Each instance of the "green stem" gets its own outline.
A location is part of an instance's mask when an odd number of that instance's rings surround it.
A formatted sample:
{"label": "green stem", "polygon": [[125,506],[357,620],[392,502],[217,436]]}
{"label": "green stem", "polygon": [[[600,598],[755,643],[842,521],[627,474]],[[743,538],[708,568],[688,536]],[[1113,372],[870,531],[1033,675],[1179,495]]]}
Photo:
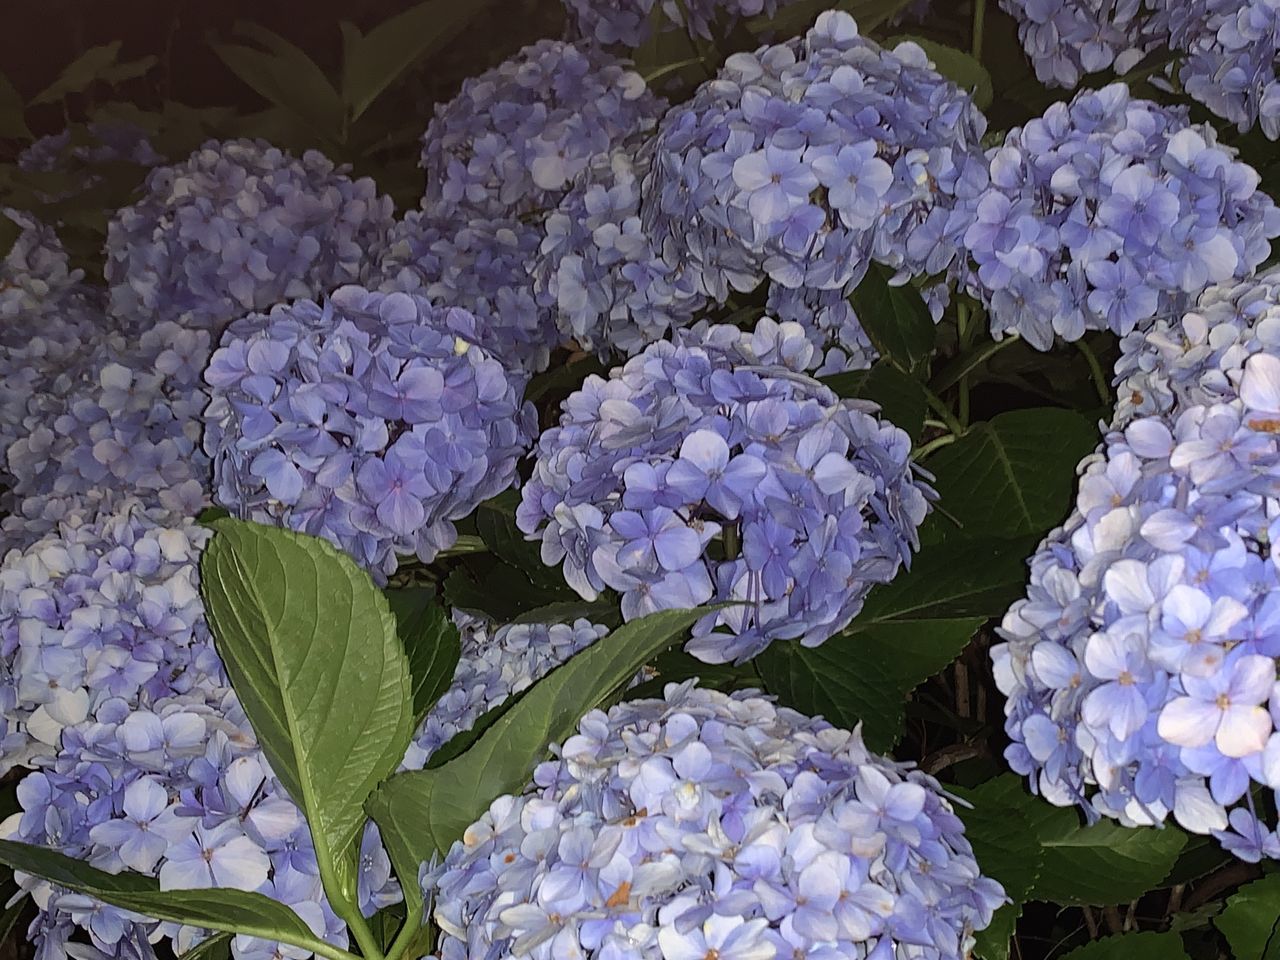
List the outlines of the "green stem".
{"label": "green stem", "polygon": [[912,451],[912,460],[920,460],[925,458],[938,449],[955,442],[957,438],[955,434],[946,434],[930,441],[918,447]]}
{"label": "green stem", "polygon": [[651,85],[657,80],[690,66],[702,64],[704,63],[702,56],[698,56],[668,64],[658,68],[644,78],[647,85]]}
{"label": "green stem", "polygon": [[405,921],[387,953],[387,960],[398,960],[409,948],[421,932],[423,912],[422,897],[406,895],[404,900],[408,906]]}
{"label": "green stem", "polygon": [[989,341],[957,358],[946,366],[933,381],[932,386],[934,390],[941,392],[950,388],[1000,351],[1021,340],[1017,334],[1011,334],[998,341]]}
{"label": "green stem", "polygon": [[1084,356],[1091,372],[1091,376],[1100,400],[1103,405],[1111,405],[1110,387],[1097,356],[1082,338],[1074,343]]}
{"label": "green stem", "polygon": [[965,433],[965,427],[956,417],[942,399],[926,386],[920,385],[930,407],[937,413],[950,432],[958,436]]}
{"label": "green stem", "polygon": [[986,0],[974,0],[974,7],[971,51],[974,58],[980,60],[981,58],[984,26]]}
{"label": "green stem", "polygon": [[311,830],[322,886],[335,914],[346,923],[365,960],[385,960],[369,925],[355,902],[354,890],[348,891],[340,882],[327,840],[315,830]]}

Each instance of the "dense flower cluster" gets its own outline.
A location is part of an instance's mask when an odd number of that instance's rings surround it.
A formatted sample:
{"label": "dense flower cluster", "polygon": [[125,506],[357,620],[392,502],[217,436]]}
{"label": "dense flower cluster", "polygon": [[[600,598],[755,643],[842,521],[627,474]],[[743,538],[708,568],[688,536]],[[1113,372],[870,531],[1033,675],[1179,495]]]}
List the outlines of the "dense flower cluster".
{"label": "dense flower cluster", "polygon": [[533,270],[537,300],[553,315],[560,332],[584,347],[604,355],[614,351],[631,356],[672,330],[687,326],[709,299],[698,290],[696,272],[668,266],[650,241],[640,219],[641,185],[654,153],[652,140],[633,148],[596,156],[545,223],[545,232]]}
{"label": "dense flower cluster", "polygon": [[208,142],[182,164],[157,168],[148,175],[143,200],[119,212],[109,225],[105,267],[113,314],[137,329],[146,329],[159,319],[180,319],[185,326],[214,329],[250,311],[266,309],[285,299],[319,296],[339,285],[361,281],[366,256],[379,250],[392,223],[391,199],[378,195],[372,179],[352,180],[317,151],[309,151],[298,159],[261,141]]}
{"label": "dense flower cluster", "polygon": [[[1111,432],[1101,452],[1086,462],[1074,513],[1032,559],[1030,593],[1007,613],[1001,632],[1008,642],[993,649],[997,682],[1008,697],[1009,762],[1049,799],[1136,824],[1159,822],[1171,813],[1189,831],[1215,834],[1228,849],[1246,859],[1280,855],[1280,840],[1254,803],[1251,785],[1280,789],[1280,733],[1276,733],[1276,657],[1280,655],[1280,575],[1272,554],[1280,533],[1275,517],[1280,461],[1280,360],[1274,352],[1250,348],[1276,335],[1275,274],[1260,292],[1271,302],[1241,292],[1206,296],[1206,316],[1224,315],[1223,305],[1243,307],[1237,324],[1226,321],[1221,353],[1185,344],[1187,377],[1170,368],[1180,398],[1158,414],[1123,410],[1124,429]],[[1191,313],[1184,321],[1192,330],[1204,320]]]}
{"label": "dense flower cluster", "polygon": [[122,498],[139,498],[178,517],[192,517],[208,500],[210,465],[200,450],[200,413],[208,399],[199,376],[210,354],[210,333],[163,320],[136,336],[89,334],[74,364],[55,381],[56,393],[31,396],[22,423],[21,436],[7,448],[10,488],[2,499],[7,513],[2,522],[5,546],[24,546],[53,528],[63,517],[89,503],[109,504]]}
{"label": "dense flower cluster", "polygon": [[474,317],[460,308],[437,308],[424,298],[399,292],[385,294],[347,285],[320,304],[306,299],[242,318],[227,329],[204,374],[214,396],[205,415],[204,449],[213,462],[216,501],[243,516],[328,538],[379,576],[395,571],[398,553],[415,554],[427,563],[456,540],[454,521],[514,483],[516,462],[528,445],[534,412],[520,401],[521,385],[477,343]]}
{"label": "dense flower cluster", "polygon": [[[109,870],[126,868],[158,876],[163,888],[229,887],[260,891],[295,908],[317,934],[345,946],[346,931],[325,901],[306,823],[268,767],[215,654],[198,592],[198,558],[210,531],[126,501],[116,512],[83,513],[25,551],[10,553],[0,567],[0,710],[0,752],[6,770],[19,765],[36,767],[17,788],[22,811],[4,826],[8,834],[28,842],[52,845]],[[418,770],[441,744],[607,631],[590,623],[505,625],[456,614],[462,633],[462,656],[452,684],[416,735],[403,766]],[[44,912],[35,925],[43,956],[54,957],[76,925],[86,930],[95,947],[113,956],[152,956],[146,941],[169,935],[179,951],[188,948],[198,931],[150,921],[31,879],[27,885]],[[401,898],[375,828],[364,834],[359,889],[361,908],[369,912]],[[276,945],[241,936],[233,948],[238,960],[268,960]]]}
{"label": "dense flower cluster", "polygon": [[853,619],[872,584],[890,580],[909,555],[927,508],[927,489],[913,477],[908,436],[797,372],[811,365],[812,350],[799,326],[765,320],[749,335],[727,325],[701,326],[654,344],[603,379],[593,375],[565,401],[559,425],[541,434],[532,480],[525,486],[516,521],[532,539],[541,539],[543,562],[562,565],[566,581],[581,595],[591,600],[607,586],[621,592],[623,617],[630,619],[661,609],[690,607],[714,599],[746,602],[700,620],[688,650],[708,663],[748,659],[776,639],[798,639],[807,646],[820,644]]}
{"label": "dense flower cluster", "polygon": [[[114,167],[128,170],[129,164],[136,168],[136,179],[140,183],[147,169],[165,163],[165,158],[155,150],[144,130],[134,124],[91,122],[82,127],[68,128],[59,133],[41,137],[21,152],[17,159],[18,167],[30,174],[56,174],[39,193],[47,201],[64,200],[102,183],[104,170]],[[33,178],[39,186],[43,180],[38,176]]]}
{"label": "dense flower cluster", "polygon": [[1269,239],[1280,234],[1280,215],[1270,198],[1258,191],[1259,175],[1216,143],[1212,127],[1189,124],[1186,111],[1131,98],[1126,85],[1115,84],[1051,106],[1044,116],[1010,132],[990,157],[990,184],[974,202],[975,216],[963,239],[977,268],[970,279],[971,290],[988,306],[994,333],[1017,331],[1034,346],[1047,350],[1055,334],[1073,341],[1089,330],[1109,329],[1122,335],[1158,315],[1182,313],[1204,287],[1251,273],[1270,253]]}
{"label": "dense flower cluster", "polygon": [[82,271],[72,269],[66,252],[52,229],[23,214],[11,211],[0,214],[21,226],[20,234],[0,264],[0,472],[9,447],[26,433],[29,417],[45,423],[87,365],[104,348],[110,327],[103,317],[100,298],[83,280]]}
{"label": "dense flower cluster", "polygon": [[973,932],[984,928],[1004,898],[999,884],[981,876],[960,821],[933,778],[868,753],[859,736],[781,708],[751,692],[728,696],[689,685],[667,686],[664,700],[635,701],[588,714],[554,760],[540,764],[524,794],[499,798],[451,849],[441,871],[426,878],[436,896],[442,960],[489,956],[636,958],[754,960],[805,956],[860,957],[927,956],[958,959],[970,953]]}
{"label": "dense flower cluster", "polygon": [[547,369],[551,351],[560,338],[549,312],[537,305],[531,276],[532,264],[543,235],[538,226],[517,220],[473,219],[460,225],[450,217],[433,218],[424,212],[411,211],[394,227],[379,266],[383,288],[421,294],[442,306],[459,307],[475,315],[481,345],[507,365],[531,374]]}
{"label": "dense flower cluster", "polygon": [[435,217],[456,211],[466,218],[496,219],[549,211],[594,155],[604,153],[627,138],[650,130],[666,104],[649,92],[642,78],[619,60],[593,46],[545,40],[525,48],[505,63],[465,82],[457,98],[437,108],[423,138],[422,164],[428,179],[422,207]]}
{"label": "dense flower cluster", "polygon": [[1122,75],[1160,47],[1168,47],[1178,58],[1164,73],[1177,79],[1188,94],[1243,131],[1260,123],[1265,135],[1273,140],[1280,136],[1280,85],[1275,68],[1280,51],[1280,9],[1270,0],[1005,0],[1000,5],[1018,21],[1019,35],[1041,82],[1068,88],[1076,87],[1084,74],[1110,69]]}
{"label": "dense flower cluster", "polygon": [[[693,272],[696,291],[721,304],[735,291],[752,291],[764,277],[788,289],[852,292],[873,260],[907,275],[944,273],[961,265],[956,253],[972,212],[964,201],[984,185],[986,164],[979,146],[986,122],[969,97],[934,71],[922,49],[906,41],[890,52],[859,36],[854,20],[842,12],[827,12],[803,39],[730,57],[716,79],[703,85],[688,102],[672,108],[660,125],[652,167],[644,181],[641,200],[642,229],[670,273]],[[836,345],[845,351],[862,333],[837,331]]]}

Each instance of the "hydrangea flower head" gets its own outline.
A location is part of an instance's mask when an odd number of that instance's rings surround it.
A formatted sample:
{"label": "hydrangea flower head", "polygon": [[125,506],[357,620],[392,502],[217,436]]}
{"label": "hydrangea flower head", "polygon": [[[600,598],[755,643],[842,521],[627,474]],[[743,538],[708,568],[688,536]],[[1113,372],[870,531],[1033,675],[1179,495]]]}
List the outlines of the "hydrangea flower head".
{"label": "hydrangea flower head", "polygon": [[509,366],[533,374],[548,368],[550,352],[562,339],[548,312],[537,304],[531,277],[532,263],[542,239],[542,231],[535,225],[516,220],[473,219],[461,225],[451,217],[432,217],[424,212],[410,211],[393,229],[378,269],[383,278],[382,289],[421,294],[442,306],[461,307],[474,315],[482,346]]}
{"label": "hydrangea flower head", "polygon": [[1189,124],[1186,110],[1131,98],[1125,84],[1114,84],[1054,105],[1042,117],[1014,130],[990,153],[990,183],[974,202],[975,221],[965,230],[964,243],[976,267],[969,289],[987,305],[995,335],[1015,330],[1036,347],[1047,350],[1055,335],[1076,341],[1088,330],[1108,329],[1123,335],[1158,315],[1182,314],[1205,287],[1250,274],[1270,254],[1270,239],[1280,234],[1280,214],[1269,197],[1258,191],[1259,175],[1216,141],[1211,127]]}
{"label": "hydrangea flower head", "polygon": [[319,296],[340,285],[361,281],[364,259],[383,244],[392,222],[391,198],[378,195],[372,179],[352,180],[317,151],[308,151],[299,159],[262,141],[209,141],[183,163],[154,169],[148,176],[143,200],[119,212],[108,227],[105,271],[114,315],[142,330],[159,319],[182,319],[183,325],[218,330],[230,320],[288,299]]}
{"label": "hydrangea flower head", "polygon": [[213,398],[205,415],[204,449],[213,462],[216,501],[241,515],[330,539],[379,577],[391,573],[397,566],[397,553],[416,554],[426,562],[455,541],[454,521],[514,483],[516,462],[528,445],[532,426],[532,407],[520,403],[523,384],[479,345],[474,316],[458,308],[437,308],[424,298],[346,286],[321,303],[302,300],[236,321],[225,333],[205,373]]}
{"label": "hydrangea flower head", "polygon": [[422,207],[436,216],[454,208],[470,218],[509,218],[550,210],[590,159],[626,139],[650,129],[666,104],[648,91],[643,79],[623,62],[591,45],[545,40],[525,48],[500,66],[466,81],[455,99],[438,107],[424,135],[421,162],[428,179]]}
{"label": "hydrangea flower head", "polygon": [[443,960],[502,954],[547,958],[574,955],[698,960],[707,956],[751,960],[810,955],[876,958],[916,950],[941,958],[963,958],[1005,897],[998,884],[981,876],[958,818],[933,778],[869,754],[859,736],[784,709],[751,692],[729,696],[689,685],[668,685],[664,699],[629,702],[587,715],[551,761],[540,764],[523,794],[499,798],[426,879],[435,896]]}
{"label": "hydrangea flower head", "polygon": [[727,325],[704,325],[676,333],[674,342],[659,341],[603,378],[592,376],[564,402],[560,425],[541,434],[532,481],[524,487],[516,521],[531,539],[541,539],[543,562],[562,566],[567,583],[589,600],[607,587],[621,592],[623,618],[723,599],[743,603],[700,620],[688,650],[708,663],[745,660],[776,639],[798,639],[808,647],[821,643],[855,617],[872,584],[891,580],[916,543],[916,529],[926,514],[928,489],[913,476],[908,435],[796,371],[808,368],[814,354],[801,328],[764,319],[749,334]]}
{"label": "hydrangea flower head", "polygon": [[[1226,848],[1246,859],[1280,856],[1280,839],[1251,794],[1252,785],[1280,788],[1280,734],[1275,731],[1280,580],[1271,552],[1280,530],[1275,519],[1280,461],[1280,362],[1275,353],[1227,350],[1205,367],[1205,384],[1228,387],[1215,396],[1184,379],[1187,401],[1159,413],[1125,410],[1101,451],[1085,462],[1074,512],[1032,558],[1029,593],[1006,613],[1000,632],[1007,642],[992,649],[998,686],[1007,694],[1008,761],[1048,799],[1060,805],[1081,804],[1090,816],[1111,816],[1128,825],[1159,823],[1171,815],[1187,830],[1216,836]],[[1247,345],[1275,315],[1274,299],[1271,310],[1249,310],[1227,340]],[[1228,301],[1246,305],[1252,300],[1237,290]],[[1268,295],[1279,279],[1273,274],[1263,280]],[[1211,308],[1225,299],[1206,294]]]}
{"label": "hydrangea flower head", "polygon": [[[652,164],[641,189],[640,217],[645,235],[673,278],[691,272],[695,291],[720,304],[734,291],[750,291],[764,278],[789,290],[852,292],[872,260],[893,268],[904,280],[913,275],[942,274],[958,266],[957,251],[971,212],[962,200],[980,189],[986,177],[980,142],[986,121],[967,95],[936,72],[919,46],[905,41],[890,52],[859,36],[854,20],[843,12],[821,14],[815,26],[801,39],[729,57],[717,78],[702,85],[691,99],[669,111],[660,124]],[[860,331],[835,336],[841,350],[858,341]]]}

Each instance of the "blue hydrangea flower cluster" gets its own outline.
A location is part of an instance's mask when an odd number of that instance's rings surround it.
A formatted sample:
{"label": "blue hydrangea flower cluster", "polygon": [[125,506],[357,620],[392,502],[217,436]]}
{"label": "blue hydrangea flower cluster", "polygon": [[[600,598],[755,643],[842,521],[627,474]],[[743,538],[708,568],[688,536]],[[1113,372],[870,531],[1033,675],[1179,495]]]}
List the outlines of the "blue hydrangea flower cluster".
{"label": "blue hydrangea flower cluster", "polygon": [[[1247,860],[1280,856],[1280,838],[1252,794],[1253,787],[1280,789],[1280,702],[1275,660],[1280,654],[1280,576],[1271,554],[1280,532],[1275,516],[1280,460],[1280,362],[1275,352],[1242,350],[1280,315],[1274,296],[1279,275],[1265,281],[1271,308],[1248,312],[1218,357],[1200,350],[1200,375],[1182,379],[1194,401],[1157,414],[1126,411],[1127,425],[1110,433],[1101,451],[1085,462],[1074,512],[1032,558],[1029,594],[1010,609],[1000,630],[1007,642],[992,649],[997,682],[1006,695],[1009,763],[1052,803],[1082,805],[1091,816],[1106,815],[1129,825],[1159,823],[1171,814],[1187,830],[1216,836],[1226,849]],[[1237,292],[1229,298],[1239,304],[1259,302]],[[1216,389],[1216,396],[1196,388],[1197,378]],[[1207,307],[1229,302],[1215,295]]]}
{"label": "blue hydrangea flower cluster", "polygon": [[[318,935],[345,947],[347,933],[324,899],[306,823],[268,767],[213,648],[198,591],[198,559],[210,531],[189,521],[176,522],[136,501],[109,512],[82,512],[30,548],[10,553],[0,566],[0,749],[5,771],[19,765],[37,768],[18,785],[21,812],[5,823],[0,833],[28,842],[52,845],[105,869],[131,869],[157,876],[163,889],[226,887],[259,891],[293,907]],[[416,734],[403,766],[418,770],[445,740],[607,632],[591,623],[496,625],[464,615],[454,615],[462,629],[462,656],[452,685]],[[205,933],[173,924],[157,924],[28,877],[24,884],[43,911],[33,926],[41,958],[56,958],[75,927],[85,931],[94,947],[109,956],[154,957],[148,944],[167,936],[181,953]],[[375,828],[363,838],[359,880],[360,907],[368,912],[401,899]],[[276,944],[238,936],[231,949],[238,960],[265,960],[278,954]]]}
{"label": "blue hydrangea flower cluster", "polygon": [[1188,94],[1244,132],[1258,124],[1269,139],[1280,137],[1280,85],[1275,68],[1280,51],[1280,11],[1268,0],[1002,0],[1000,5],[1018,21],[1019,36],[1040,80],[1047,85],[1076,88],[1083,75],[1109,69],[1123,75],[1159,47],[1168,47],[1179,60],[1154,81],[1166,85],[1174,76]]}
{"label": "blue hydrangea flower cluster", "polygon": [[[692,271],[698,292],[723,304],[734,291],[752,291],[764,277],[789,290],[852,292],[873,260],[897,270],[902,278],[958,270],[960,242],[973,214],[967,200],[984,186],[986,162],[979,147],[986,121],[968,96],[938,74],[918,45],[905,41],[890,52],[859,36],[853,18],[835,11],[823,14],[803,39],[729,57],[719,75],[666,115],[660,123],[652,166],[642,185],[640,214],[644,233],[672,275]],[[837,332],[835,345],[846,351],[861,340],[861,331]]]}
{"label": "blue hydrangea flower cluster", "polygon": [[500,797],[450,850],[440,871],[426,875],[426,888],[435,894],[443,960],[490,956],[635,958],[757,960],[797,956],[964,958],[1005,898],[1000,885],[982,876],[951,804],[933,778],[868,753],[859,736],[779,707],[751,691],[729,696],[689,684],[667,686],[664,699],[635,701],[588,714],[554,760],[540,764],[522,795]]}
{"label": "blue hydrangea flower cluster", "polygon": [[372,179],[352,180],[320,153],[311,150],[298,159],[262,141],[208,142],[183,163],[154,169],[148,176],[143,199],[119,212],[108,227],[105,270],[113,313],[125,324],[144,330],[160,319],[178,320],[187,326],[216,330],[240,315],[292,298],[315,297],[343,284],[360,282],[366,257],[380,248],[393,221],[391,198],[378,195]]}
{"label": "blue hydrangea flower cluster", "polygon": [[481,345],[511,368],[531,374],[548,369],[551,352],[561,338],[548,311],[538,306],[532,281],[533,260],[541,243],[542,231],[537,225],[519,220],[492,220],[476,218],[459,224],[453,216],[433,217],[424,212],[411,211],[394,227],[378,267],[384,289],[420,294],[443,306],[459,307],[475,315]]}
{"label": "blue hydrangea flower cluster", "polygon": [[678,256],[670,258],[678,264],[671,268],[650,240],[640,218],[641,185],[653,158],[653,140],[595,157],[547,220],[533,271],[537,301],[550,313],[562,335],[603,356],[616,352],[629,357],[665,335],[668,330],[687,326],[697,312],[708,304],[708,297],[698,289],[696,270],[685,270]]}
{"label": "blue hydrangea flower cluster", "polygon": [[457,539],[452,521],[470,513],[477,504],[514,484],[516,462],[528,447],[533,427],[533,407],[520,401],[523,386],[479,345],[474,317],[459,308],[434,308],[427,299],[399,292],[386,294],[346,285],[320,304],[306,299],[239,319],[227,329],[204,374],[213,396],[205,415],[204,449],[213,462],[216,501],[242,516],[328,538],[380,577],[396,570],[398,554],[415,554],[426,563]]}
{"label": "blue hydrangea flower cluster", "polygon": [[20,436],[7,447],[7,463],[10,485],[2,500],[7,514],[0,523],[6,546],[24,546],[55,527],[60,520],[92,502],[108,507],[120,498],[138,498],[177,517],[191,517],[208,502],[210,463],[200,450],[200,414],[208,399],[199,376],[210,354],[210,333],[163,320],[135,337],[91,335],[82,342],[75,367],[65,368],[54,385],[58,392],[30,396],[21,424]]}
{"label": "blue hydrangea flower cluster", "polygon": [[0,472],[10,446],[26,433],[28,417],[38,415],[40,422],[49,422],[60,402],[95,355],[104,350],[111,331],[101,308],[101,298],[83,279],[83,271],[70,269],[69,257],[51,228],[15,210],[0,213],[22,227],[19,236],[0,263]]}
{"label": "blue hydrangea flower cluster", "polygon": [[26,172],[42,174],[57,173],[69,175],[55,192],[42,191],[46,203],[66,199],[88,190],[102,182],[102,170],[109,166],[123,167],[130,164],[138,168],[137,177],[140,182],[146,169],[166,162],[165,158],[155,150],[144,130],[132,123],[110,123],[94,122],[86,125],[81,132],[67,128],[60,133],[40,137],[17,156],[18,166]]}
{"label": "blue hydrangea flower cluster", "polygon": [[428,179],[422,207],[434,216],[456,211],[464,218],[498,219],[550,211],[594,155],[605,153],[628,137],[645,134],[665,108],[666,103],[649,92],[643,79],[622,61],[592,45],[545,40],[525,48],[505,63],[465,82],[457,98],[438,107],[424,135],[421,162]]}
{"label": "blue hydrangea flower cluster", "polygon": [[593,376],[565,401],[559,425],[544,432],[538,441],[533,477],[524,488],[516,522],[531,539],[541,539],[543,562],[561,566],[568,584],[589,600],[609,586],[621,594],[624,619],[720,599],[745,602],[701,619],[687,649],[705,662],[745,661],[776,639],[797,639],[806,646],[819,645],[854,618],[872,584],[891,580],[916,544],[916,530],[927,511],[929,491],[913,474],[908,435],[798,372],[811,363],[812,349],[798,325],[764,322],[750,335],[724,324],[676,332],[675,342],[659,341],[604,378]]}
{"label": "blue hydrangea flower cluster", "polygon": [[969,278],[970,291],[988,307],[994,335],[1016,331],[1035,347],[1047,350],[1056,335],[1075,341],[1087,330],[1110,330],[1123,335],[1156,316],[1183,313],[1206,286],[1249,274],[1270,254],[1270,239],[1280,234],[1280,214],[1269,197],[1258,191],[1259,175],[1217,142],[1211,126],[1189,124],[1186,111],[1132,98],[1125,84],[1114,84],[1051,106],[1044,116],[1012,131],[990,155],[990,184],[974,201],[975,215],[963,241],[977,268]]}

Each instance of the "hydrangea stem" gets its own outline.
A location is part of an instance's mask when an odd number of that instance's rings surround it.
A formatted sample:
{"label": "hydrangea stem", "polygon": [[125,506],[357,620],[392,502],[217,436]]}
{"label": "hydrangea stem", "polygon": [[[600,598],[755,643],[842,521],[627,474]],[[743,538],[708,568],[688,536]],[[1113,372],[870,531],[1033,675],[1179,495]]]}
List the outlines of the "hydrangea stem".
{"label": "hydrangea stem", "polygon": [[985,14],[986,0],[974,0],[974,5],[971,52],[975,59],[981,59]]}
{"label": "hydrangea stem", "polygon": [[1094,383],[1100,402],[1105,406],[1111,405],[1110,387],[1097,356],[1082,338],[1074,343],[1084,357],[1091,371],[1091,378]]}

